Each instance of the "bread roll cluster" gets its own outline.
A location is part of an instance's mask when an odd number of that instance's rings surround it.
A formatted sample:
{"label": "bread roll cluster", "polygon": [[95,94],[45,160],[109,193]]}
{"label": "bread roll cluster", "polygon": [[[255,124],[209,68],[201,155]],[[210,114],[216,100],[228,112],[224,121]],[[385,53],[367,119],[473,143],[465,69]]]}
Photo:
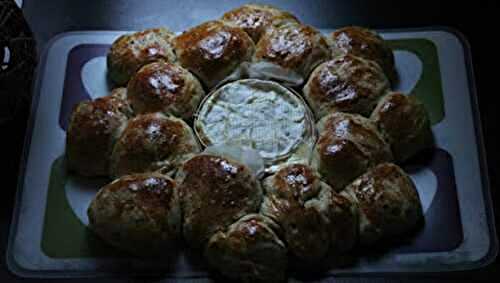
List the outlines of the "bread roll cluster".
{"label": "bread roll cluster", "polygon": [[[285,279],[289,269],[308,271],[341,263],[355,248],[402,236],[415,229],[422,220],[423,214],[415,184],[402,169],[393,163],[405,162],[428,145],[432,135],[425,107],[415,97],[389,91],[397,78],[392,51],[378,34],[365,28],[345,27],[325,36],[287,12],[265,5],[249,4],[225,13],[220,19],[204,23],[177,35],[163,28],[147,30],[119,37],[112,45],[108,55],[108,74],[117,87],[109,96],[79,103],[74,109],[67,134],[66,158],[69,170],[85,176],[107,176],[114,181],[99,190],[88,210],[90,228],[111,245],[139,256],[173,256],[181,240],[203,255],[212,268],[227,277],[248,282],[259,281],[279,282]],[[286,162],[270,175],[257,175],[243,161],[222,154],[200,153],[202,148],[192,129],[195,113],[206,94],[223,82],[247,77],[267,79],[291,84],[303,97],[315,115],[318,136],[308,162]]]}

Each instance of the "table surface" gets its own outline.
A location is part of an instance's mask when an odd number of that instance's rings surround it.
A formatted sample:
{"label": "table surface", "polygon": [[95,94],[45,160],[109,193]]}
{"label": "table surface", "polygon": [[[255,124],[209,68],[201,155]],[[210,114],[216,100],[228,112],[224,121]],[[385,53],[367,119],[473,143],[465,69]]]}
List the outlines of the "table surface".
{"label": "table surface", "polygon": [[[294,1],[258,1],[267,2],[290,11],[299,17],[303,22],[319,28],[333,28],[349,25],[360,25],[378,29],[393,29],[436,26],[447,26],[462,32],[470,43],[479,101],[483,131],[486,147],[491,187],[495,206],[497,202],[500,171],[500,154],[494,147],[497,140],[494,116],[495,106],[494,71],[499,57],[495,57],[496,45],[492,42],[494,14],[498,9],[498,4],[493,1],[476,1],[448,3],[441,1],[364,1],[357,0],[347,1]],[[101,1],[97,0],[23,0],[23,11],[35,35],[39,50],[43,49],[48,40],[61,32],[81,30],[135,30],[158,26],[165,26],[175,31],[180,31],[210,19],[218,18],[223,12],[249,1],[207,0],[203,1],[185,0],[170,1],[154,0],[132,1],[128,0]],[[3,171],[4,187],[0,203],[0,254],[5,255],[9,226],[11,219],[28,110],[21,111],[10,123],[0,125],[0,132],[8,134],[9,139],[4,139],[0,152],[5,167]],[[336,282],[345,282],[442,281],[456,282],[475,281],[491,281],[500,275],[500,264],[498,260],[491,265],[480,270],[442,274],[418,275],[404,275],[388,278],[335,278]],[[0,258],[0,282],[118,282],[118,280],[97,279],[59,280],[23,280],[13,275],[6,269],[5,256]],[[145,279],[130,279],[131,282],[143,282]],[[497,226],[499,218],[498,209],[495,213]],[[162,281],[158,279],[147,280],[153,282]]]}

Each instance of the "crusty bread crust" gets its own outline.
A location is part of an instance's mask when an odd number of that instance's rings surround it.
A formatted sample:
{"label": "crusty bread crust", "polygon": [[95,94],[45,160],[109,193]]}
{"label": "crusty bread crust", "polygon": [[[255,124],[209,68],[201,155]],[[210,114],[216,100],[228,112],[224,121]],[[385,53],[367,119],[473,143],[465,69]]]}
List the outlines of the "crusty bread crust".
{"label": "crusty bread crust", "polygon": [[385,141],[377,130],[375,124],[370,120],[359,115],[335,112],[322,118],[317,124],[319,132],[319,138],[314,149],[312,159],[312,165],[323,177],[332,188],[337,191],[341,190],[357,177],[365,172],[369,168],[377,164],[384,162],[391,161],[393,157],[389,146]]}
{"label": "crusty bread crust", "polygon": [[176,57],[172,45],[172,41],[174,34],[166,28],[154,28],[130,34],[123,35],[113,42],[107,57],[108,74],[112,81],[117,85],[121,86],[126,84],[134,73],[141,67],[152,62],[159,61],[176,62]]}
{"label": "crusty bread crust", "polygon": [[203,247],[211,235],[222,230],[246,214],[257,212],[262,201],[262,191],[259,183],[248,167],[232,159],[213,155],[202,154],[194,157],[184,163],[176,177],[176,179],[180,185],[180,189],[184,219],[183,234],[187,243],[195,249]]}
{"label": "crusty bread crust", "polygon": [[243,29],[227,25],[220,21],[209,21],[185,31],[174,39],[175,50],[181,65],[192,72],[200,79],[206,88],[210,89],[232,73],[243,61],[250,61],[255,48],[252,39],[247,35]]}
{"label": "crusty bread crust", "polygon": [[111,95],[97,99],[93,101],[84,101],[79,103],[74,109],[71,116],[66,137],[66,159],[69,170],[73,171],[84,176],[107,176],[109,173],[109,157],[115,143],[122,131],[128,119],[132,115],[132,111],[126,99],[126,89],[119,88],[112,91]]}
{"label": "crusty bread crust", "polygon": [[141,256],[168,256],[174,252],[181,236],[181,216],[179,199],[175,181],[164,175],[156,173],[144,173],[124,176],[101,188],[89,207],[88,213],[90,228],[108,243],[122,250]]}
{"label": "crusty bread crust", "polygon": [[132,107],[137,114],[160,112],[176,116],[185,120],[190,120],[198,106],[205,93],[199,81],[190,72],[178,65],[166,62],[156,62],[143,66],[132,78],[128,84],[128,99]]}
{"label": "crusty bread crust", "polygon": [[152,113],[137,116],[129,121],[125,129],[115,145],[111,157],[111,175],[115,178],[128,174],[158,171],[168,174],[174,172],[181,163],[200,151],[200,147],[191,129],[183,120],[173,117],[168,117],[160,113]]}
{"label": "crusty bread crust", "polygon": [[303,90],[304,96],[318,119],[333,111],[359,114],[368,117],[371,113],[380,98],[390,90],[389,82],[382,70],[375,62],[367,60],[347,54],[339,56],[318,66],[311,75]]}
{"label": "crusty bread crust", "polygon": [[287,22],[299,23],[299,20],[292,14],[269,5],[261,4],[246,4],[225,13],[221,18],[226,24],[235,26],[243,29],[252,39],[256,44],[266,31],[266,30],[273,25],[278,25]]}

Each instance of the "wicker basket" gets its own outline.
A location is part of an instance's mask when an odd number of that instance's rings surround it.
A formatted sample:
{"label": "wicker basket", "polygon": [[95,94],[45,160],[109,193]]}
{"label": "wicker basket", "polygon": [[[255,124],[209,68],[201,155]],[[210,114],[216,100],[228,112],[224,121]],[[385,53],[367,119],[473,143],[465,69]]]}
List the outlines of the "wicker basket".
{"label": "wicker basket", "polygon": [[31,85],[34,69],[37,62],[36,45],[31,31],[27,23],[24,18],[21,10],[13,0],[0,0],[0,105],[0,123],[5,122],[11,119],[22,109],[27,107],[31,101]]}

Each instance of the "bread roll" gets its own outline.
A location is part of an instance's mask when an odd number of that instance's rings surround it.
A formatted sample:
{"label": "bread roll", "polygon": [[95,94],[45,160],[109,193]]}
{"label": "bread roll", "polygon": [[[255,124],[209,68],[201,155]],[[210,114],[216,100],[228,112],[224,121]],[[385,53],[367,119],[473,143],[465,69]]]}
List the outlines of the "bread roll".
{"label": "bread roll", "polygon": [[380,67],[374,62],[350,55],[340,55],[329,61],[323,63],[314,70],[304,88],[303,93],[307,101],[313,110],[317,120],[329,113],[334,111],[360,114],[364,116],[369,116],[379,99],[390,90],[389,82]]}
{"label": "bread roll", "polygon": [[259,4],[246,4],[227,12],[222,16],[221,20],[228,24],[241,28],[250,36],[255,43],[257,43],[261,37],[270,26],[286,22],[292,22],[299,23],[298,19],[292,14],[269,5]]}
{"label": "bread roll", "polygon": [[256,45],[256,52],[253,60],[255,64],[266,65],[273,65],[279,68],[275,70],[270,67],[263,67],[263,69],[270,69],[264,72],[265,78],[288,81],[292,84],[299,85],[306,81],[309,74],[315,67],[321,63],[331,58],[330,50],[326,40],[321,33],[312,27],[295,23],[288,22],[273,27],[267,30]]}
{"label": "bread roll", "polygon": [[166,174],[173,173],[181,163],[200,151],[200,147],[191,129],[183,120],[173,117],[168,117],[159,113],[152,113],[137,116],[129,121],[125,129],[114,147],[111,158],[111,175],[115,178],[124,175],[134,173],[152,172],[158,170]]}
{"label": "bread roll", "polygon": [[347,199],[337,194],[326,184],[321,181],[319,175],[309,165],[295,164],[283,168],[274,175],[266,178],[263,182],[265,193],[264,201],[260,212],[276,221],[283,230],[284,240],[293,259],[294,268],[305,269],[317,268],[329,256],[334,254],[338,255],[349,250],[356,244],[358,224],[356,207]]}
{"label": "bread roll", "polygon": [[[358,244],[359,240],[359,209],[356,203],[338,193],[331,191],[328,202],[329,208],[328,210],[329,214],[330,240],[330,256],[328,257],[339,255],[345,255]],[[341,258],[335,263],[342,264],[342,258]]]}
{"label": "bread roll", "polygon": [[392,155],[389,146],[378,132],[374,123],[370,120],[359,115],[336,112],[322,118],[317,125],[319,132],[319,137],[313,151],[312,160],[312,165],[322,176],[329,185],[336,191],[340,191],[347,185],[357,177],[364,173],[369,168],[380,163],[392,160]]}
{"label": "bread roll", "polygon": [[187,120],[191,119],[202,98],[205,94],[200,82],[187,70],[175,64],[164,62],[154,62],[142,67],[132,78],[128,84],[128,98],[132,107],[137,114],[147,113],[160,112],[178,117]]}
{"label": "bread roll", "polygon": [[205,256],[210,265],[227,277],[240,280],[244,282],[282,282],[285,278],[287,263],[287,251],[285,245],[279,238],[275,231],[280,228],[268,218],[258,214],[250,214],[242,218],[228,228],[226,232],[220,231],[210,238],[205,252]]}
{"label": "bread roll", "polygon": [[126,89],[119,88],[112,91],[111,95],[97,99],[93,101],[84,101],[79,103],[74,109],[71,116],[66,137],[66,159],[69,170],[73,171],[84,176],[107,176],[109,173],[109,158],[113,146],[123,129],[128,119],[132,115],[132,111],[126,100]]}
{"label": "bread roll", "polygon": [[209,21],[188,30],[176,37],[174,41],[176,53],[181,65],[196,75],[202,82],[206,88],[210,89],[233,73],[240,65],[243,61],[250,61],[255,48],[252,39],[240,28],[234,27],[227,25],[220,21]]}
{"label": "bread roll", "polygon": [[362,245],[367,245],[372,244],[381,239],[400,236],[414,229],[422,219],[423,215],[419,196],[414,183],[404,171],[396,165],[388,163],[384,163],[377,166],[358,178],[348,186],[342,194],[350,199],[359,206],[360,220],[360,241]]}
{"label": "bread roll", "polygon": [[157,173],[147,173],[124,176],[101,188],[88,208],[88,213],[90,228],[108,243],[120,249],[139,256],[172,256],[178,245],[181,234],[181,215],[178,194],[175,182],[168,177]]}
{"label": "bread roll", "polygon": [[432,134],[428,114],[423,104],[415,96],[408,96],[398,92],[394,92],[382,98],[373,112],[371,118],[375,123],[381,133],[390,145],[396,161],[403,162],[415,155],[423,149],[432,145]]}
{"label": "bread roll", "polygon": [[180,185],[180,190],[182,197],[183,213],[184,217],[183,230],[185,239],[189,246],[196,249],[202,248],[213,234],[226,228],[238,219],[247,214],[257,212],[261,203],[262,193],[260,186],[255,177],[247,166],[228,158],[214,155],[202,154],[194,157],[184,163],[177,175],[176,179]]}
{"label": "bread roll", "polygon": [[125,85],[136,71],[141,67],[149,63],[162,60],[162,61],[173,62],[176,60],[172,45],[172,41],[174,34],[170,31],[164,28],[155,28],[121,36],[113,42],[107,56],[107,64],[109,77],[117,85]]}
{"label": "bread roll", "polygon": [[397,81],[397,72],[395,68],[395,62],[393,53],[390,47],[384,39],[374,31],[361,27],[352,26],[339,29],[331,33],[332,45],[331,47],[334,57],[344,54],[349,54],[377,62],[383,70],[386,75],[393,84]]}

